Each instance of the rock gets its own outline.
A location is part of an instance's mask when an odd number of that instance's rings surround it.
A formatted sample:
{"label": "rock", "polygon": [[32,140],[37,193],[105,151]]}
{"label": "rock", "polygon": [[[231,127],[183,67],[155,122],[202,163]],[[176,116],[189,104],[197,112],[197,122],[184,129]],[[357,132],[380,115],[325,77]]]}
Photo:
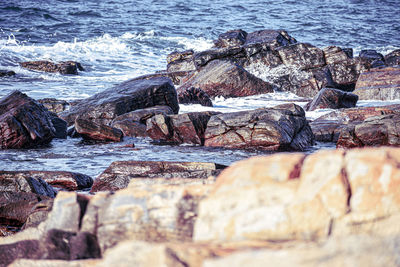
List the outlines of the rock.
{"label": "rock", "polygon": [[16,74],[14,71],[2,70],[0,70],[0,77],[4,77],[13,76]]}
{"label": "rock", "polygon": [[196,70],[196,68],[193,59],[194,51],[192,50],[185,50],[187,51],[178,52],[174,52],[168,55],[167,58],[167,70],[168,72],[187,71],[192,71]]}
{"label": "rock", "polygon": [[336,143],[338,141],[340,134],[343,129],[348,127],[348,124],[337,121],[331,120],[318,119],[311,122],[310,121],[310,126],[314,135],[316,141],[325,142],[332,142]]}
{"label": "rock", "polygon": [[66,139],[67,137],[67,122],[60,118],[55,115],[51,119],[51,121],[55,130],[55,134],[54,138],[62,139]]}
{"label": "rock", "polygon": [[296,40],[294,38],[290,37],[286,31],[266,30],[260,30],[248,34],[246,38],[245,46],[248,46],[254,44],[261,44],[265,45],[267,49],[264,50],[273,50],[279,47],[291,45],[290,44],[296,43]]}
{"label": "rock", "polygon": [[183,178],[196,183],[199,179],[202,181],[210,176],[219,174],[219,173],[225,166],[213,163],[191,162],[173,162],[151,161],[115,161],[105,171],[96,178],[93,186],[91,192],[104,191],[113,191],[127,187],[130,181],[141,178],[147,178],[150,183],[152,179],[157,178],[171,179],[174,178]]}
{"label": "rock", "polygon": [[314,68],[322,67],[322,66],[326,65],[324,54],[322,50],[309,44],[303,43],[297,43],[286,46],[280,47],[276,49],[278,52],[282,60],[285,65],[298,67],[302,70],[306,70]]}
{"label": "rock", "polygon": [[208,122],[211,116],[218,114],[218,112],[193,112],[189,113],[174,115],[156,115],[147,121],[147,130],[148,136],[154,140],[166,141],[175,144],[180,144],[184,143],[204,145],[205,136],[204,135]]}
{"label": "rock", "polygon": [[305,118],[304,111],[293,103],[291,110],[287,109],[263,108],[250,111],[245,111],[230,113],[226,113],[212,116],[208,123],[205,134],[205,146],[214,147],[239,148],[254,148],[277,151],[275,150],[303,150],[313,144],[313,137],[312,132]]}
{"label": "rock", "polygon": [[374,69],[362,73],[357,81],[355,89],[353,93],[359,96],[359,100],[394,100],[400,98],[400,67],[388,67],[386,68]]}
{"label": "rock", "polygon": [[399,66],[400,64],[400,49],[398,49],[391,52],[384,57],[385,58],[385,62],[387,66]]}
{"label": "rock", "polygon": [[54,200],[55,199],[46,199],[39,202],[34,206],[32,207],[31,211],[26,220],[22,228],[22,230],[26,230],[25,229],[39,226],[39,224],[45,221],[48,217],[48,215],[51,211],[53,206]]}
{"label": "rock", "polygon": [[68,109],[70,105],[67,101],[55,99],[56,98],[46,98],[42,99],[39,99],[38,102],[40,103],[50,111],[55,113],[57,114]]}
{"label": "rock", "polygon": [[[78,190],[82,190],[89,189],[93,183],[93,179],[89,176],[80,173],[61,171],[0,171],[0,180],[4,179],[10,182],[15,180],[18,185],[19,189],[25,192],[32,192],[28,189],[33,187],[27,185],[23,181],[31,178],[39,180],[42,179],[47,183],[52,186],[62,189],[71,191]],[[16,188],[12,187],[4,190],[16,190]]]}
{"label": "rock", "polygon": [[347,59],[351,58],[346,52],[342,50],[342,48],[335,46],[329,46],[322,49],[325,57],[326,64],[332,64],[347,60]]}
{"label": "rock", "polygon": [[359,76],[363,71],[368,70],[371,66],[368,60],[357,57],[358,58],[353,58],[327,65],[331,73],[333,81],[334,82],[342,87],[334,86],[337,88],[347,91],[353,91]]}
{"label": "rock", "polygon": [[145,137],[149,135],[146,132],[146,121],[156,115],[161,114],[166,115],[173,114],[173,110],[168,106],[156,106],[149,108],[136,110],[119,116],[112,121],[111,126],[121,130],[125,136],[139,137],[137,136]]}
{"label": "rock", "polygon": [[162,77],[158,78],[154,78],[128,81],[83,100],[71,107],[69,111],[61,113],[60,117],[72,125],[78,116],[83,119],[88,119],[101,124],[108,124],[118,116],[134,110],[146,108],[161,105],[166,105],[171,107],[174,113],[178,113],[179,108],[176,91],[170,79]]}
{"label": "rock", "polygon": [[361,50],[359,56],[360,58],[365,59],[371,64],[371,68],[381,67],[386,66],[384,56],[380,53],[379,53],[375,50]]}
{"label": "rock", "polygon": [[7,149],[29,148],[41,145],[48,144],[55,137],[55,130],[51,121],[52,116],[42,105],[26,95],[18,91],[15,91],[0,99],[0,149]]}
{"label": "rock", "polygon": [[239,46],[243,45],[246,41],[246,40],[248,33],[240,29],[237,30],[231,30],[219,35],[218,40],[214,41],[215,46],[221,48],[233,46]]}
{"label": "rock", "polygon": [[72,61],[63,61],[58,63],[54,63],[49,61],[29,61],[27,62],[22,62],[21,61],[20,66],[27,69],[40,71],[49,72],[53,73],[58,72],[62,74],[70,74],[77,75],[79,69],[79,71],[83,71],[84,70],[80,63]]}
{"label": "rock", "polygon": [[185,90],[178,90],[178,100],[180,104],[199,104],[203,106],[207,106],[212,107],[213,105],[211,100],[207,93],[205,93],[202,89],[193,87],[191,87]]}
{"label": "rock", "polygon": [[119,129],[109,126],[97,123],[86,119],[81,119],[79,116],[75,121],[74,125],[76,132],[82,136],[85,139],[101,141],[109,141],[118,142],[122,141],[123,137],[123,132]]}
{"label": "rock", "polygon": [[355,107],[358,100],[358,96],[354,94],[345,92],[337,89],[329,88],[323,88],[314,98],[311,102],[307,104],[306,111],[312,111],[318,109],[331,109],[348,108]]}
{"label": "rock", "polygon": [[214,60],[200,70],[196,75],[191,78],[179,88],[179,91],[184,91],[189,89],[192,87],[199,88],[211,97],[221,96],[228,97],[240,97],[273,92],[274,88],[271,84],[267,83],[251,74],[241,67],[230,62],[224,61]]}
{"label": "rock", "polygon": [[0,171],[0,191],[23,192],[29,192],[50,197],[55,197],[55,192],[52,186],[51,186],[45,181],[40,177],[36,176],[35,178],[29,175],[13,175],[18,172],[6,171]]}
{"label": "rock", "polygon": [[243,64],[244,67],[248,67],[254,65],[261,65],[265,72],[265,67],[273,68],[279,66],[283,63],[281,57],[280,57],[278,52],[274,50],[269,50],[265,51],[260,48],[261,50],[260,52],[258,47],[254,48],[255,47],[246,47],[245,50],[247,54],[247,59]]}
{"label": "rock", "polygon": [[246,55],[243,47],[227,47],[223,48],[214,48],[196,53],[193,56],[193,61],[197,70],[199,70],[210,62],[216,60],[229,61],[234,63],[238,63],[239,61],[243,61]]}
{"label": "rock", "polygon": [[171,79],[174,85],[180,85],[185,82],[192,76],[194,75],[196,71],[194,70],[184,70],[178,71],[180,70],[175,71],[171,71],[165,70],[167,71],[157,71],[156,73],[140,76],[132,79],[129,81],[137,80],[141,80],[145,79],[147,80],[155,78],[160,78],[162,77]]}

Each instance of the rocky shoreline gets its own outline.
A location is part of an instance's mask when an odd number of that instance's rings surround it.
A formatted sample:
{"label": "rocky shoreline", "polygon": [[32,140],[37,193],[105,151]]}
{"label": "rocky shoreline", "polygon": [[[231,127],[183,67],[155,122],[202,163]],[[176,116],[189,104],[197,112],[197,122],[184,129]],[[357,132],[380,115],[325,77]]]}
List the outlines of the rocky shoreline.
{"label": "rocky shoreline", "polygon": [[[356,107],[357,100],[399,100],[400,90],[400,50],[383,55],[373,50],[364,50],[355,58],[352,49],[332,46],[321,49],[310,44],[299,43],[284,30],[266,30],[249,33],[242,30],[233,30],[220,35],[212,49],[200,52],[184,51],[171,53],[167,59],[167,70],[135,78],[87,98],[69,103],[54,99],[35,100],[17,90],[0,99],[0,149],[28,149],[49,144],[55,138],[80,138],[97,142],[119,142],[125,137],[149,137],[156,143],[175,145],[185,144],[228,149],[250,149],[279,152],[290,152],[252,158],[226,166],[203,162],[179,162],[117,161],[95,179],[84,174],[60,171],[0,171],[0,262],[0,266],[106,266],[110,265],[165,266],[257,266],[270,262],[284,266],[341,265],[399,265],[398,244],[400,237],[400,228],[396,225],[400,214],[399,154],[400,137],[400,104],[377,107]],[[311,100],[304,108],[293,103],[246,111],[226,113],[206,111],[179,114],[179,104],[190,103],[211,106],[214,97],[238,97],[269,93],[276,91],[288,91]],[[78,63],[69,61],[57,63],[41,61],[20,63],[23,68],[77,75],[85,69]],[[304,153],[315,141],[336,143],[337,150],[323,150],[310,154]],[[336,110],[312,121],[307,121],[305,111],[328,109]],[[3,71],[2,79],[14,74]]]}

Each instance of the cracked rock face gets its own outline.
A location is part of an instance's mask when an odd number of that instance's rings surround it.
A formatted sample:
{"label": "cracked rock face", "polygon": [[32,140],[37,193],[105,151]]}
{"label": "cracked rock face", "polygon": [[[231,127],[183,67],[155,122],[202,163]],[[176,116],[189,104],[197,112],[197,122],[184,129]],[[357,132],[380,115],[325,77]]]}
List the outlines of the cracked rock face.
{"label": "cracked rock face", "polygon": [[296,105],[292,105],[291,110],[284,108],[263,108],[255,110],[220,114],[211,117],[207,125],[205,136],[205,146],[214,147],[241,148],[255,148],[269,150],[302,150],[313,144],[313,135],[308,123],[305,118],[304,111]]}

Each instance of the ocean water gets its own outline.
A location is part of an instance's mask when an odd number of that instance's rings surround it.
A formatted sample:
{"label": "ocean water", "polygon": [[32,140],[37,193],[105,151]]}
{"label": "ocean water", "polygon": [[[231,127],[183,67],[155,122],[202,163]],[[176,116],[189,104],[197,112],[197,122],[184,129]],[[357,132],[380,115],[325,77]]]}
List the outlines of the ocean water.
{"label": "ocean water", "polygon": [[[232,29],[242,29],[248,32],[264,29],[285,29],[300,42],[307,42],[320,47],[331,45],[353,48],[356,54],[363,49],[375,49],[384,54],[400,47],[400,3],[396,0],[344,0],[298,1],[288,0],[266,1],[212,1],[174,0],[170,1],[148,0],[141,1],[125,0],[104,1],[84,0],[0,0],[0,69],[13,70],[18,74],[14,77],[0,78],[0,98],[17,89],[36,99],[50,97],[69,100],[87,97],[126,80],[166,68],[166,56],[173,51],[191,49],[198,51],[210,48],[219,34]],[[114,160],[165,160],[206,161],[229,164],[237,160],[265,153],[258,151],[211,149],[194,146],[152,146],[148,139],[126,138],[123,143],[90,145],[82,143],[77,139],[54,140],[49,147],[29,150],[0,150],[0,170],[19,170],[28,169],[76,171],[95,176],[103,171]],[[303,105],[305,100],[288,93],[275,93],[236,99],[215,98],[214,110],[225,112],[250,109],[294,101]],[[45,59],[56,61],[73,60],[80,62],[86,70],[74,76],[38,72],[22,69],[17,63],[24,61]],[[181,112],[210,109],[197,105],[181,105]],[[311,119],[330,111],[328,109],[306,114]],[[332,146],[333,144],[318,144],[309,151]],[[121,147],[132,142],[136,144],[136,150]],[[359,104],[365,106],[386,103],[364,102]]]}

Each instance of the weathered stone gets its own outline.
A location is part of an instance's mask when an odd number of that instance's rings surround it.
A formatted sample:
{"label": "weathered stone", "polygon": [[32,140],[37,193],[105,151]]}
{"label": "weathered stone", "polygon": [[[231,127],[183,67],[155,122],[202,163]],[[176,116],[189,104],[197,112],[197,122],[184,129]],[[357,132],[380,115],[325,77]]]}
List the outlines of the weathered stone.
{"label": "weathered stone", "polygon": [[323,48],[326,64],[330,64],[337,63],[343,61],[344,61],[350,58],[346,52],[342,50],[342,48],[335,46],[330,46]]}
{"label": "weathered stone", "polygon": [[81,119],[79,116],[75,121],[74,125],[76,132],[80,134],[84,139],[103,141],[109,141],[118,142],[122,141],[123,137],[123,132],[119,129],[109,126],[97,123],[86,119]]}
{"label": "weathered stone", "polygon": [[215,48],[196,53],[195,53],[193,57],[193,61],[197,70],[199,70],[203,67],[207,65],[209,63],[216,60],[228,61],[232,61],[234,62],[239,60],[240,59],[244,59],[245,55],[245,53],[243,47],[227,47],[225,48]]}
{"label": "weathered stone", "polygon": [[146,79],[134,80],[128,81],[83,100],[74,106],[68,111],[61,113],[60,117],[67,121],[69,124],[73,124],[75,120],[78,116],[83,119],[88,119],[100,124],[108,124],[118,116],[131,111],[161,105],[167,105],[171,107],[174,113],[178,113],[179,108],[176,91],[170,79],[162,77]]}
{"label": "weathered stone", "polygon": [[309,44],[303,43],[297,43],[287,46],[279,47],[277,50],[284,64],[290,66],[294,66],[304,70],[321,67],[326,65],[324,54],[322,50]]}
{"label": "weathered stone", "polygon": [[18,91],[15,91],[10,94],[0,99],[0,148],[3,149],[27,148],[39,145],[47,144],[52,140],[55,135],[55,130],[51,121],[52,116],[48,110],[31,98],[24,94]]}
{"label": "weathered stone", "polygon": [[186,143],[204,145],[205,136],[204,135],[208,122],[211,116],[218,114],[218,112],[192,112],[188,113],[175,115],[157,115],[147,121],[147,134],[154,140],[158,140],[165,141],[177,144]]}
{"label": "weathered stone", "polygon": [[147,79],[145,80],[156,78],[165,77],[163,78],[168,78],[172,81],[174,85],[180,85],[185,82],[192,76],[197,72],[194,70],[171,71],[166,70],[167,71],[158,71],[155,73],[141,76],[131,79],[130,81],[136,80],[140,80]]}
{"label": "weathered stone", "polygon": [[359,100],[394,100],[400,98],[400,67],[386,67],[388,68],[374,69],[362,73],[357,81],[355,89],[353,93],[359,96]]}
{"label": "weathered stone", "polygon": [[55,99],[56,98],[46,98],[42,99],[39,99],[38,102],[40,103],[50,111],[55,113],[59,113],[66,110],[70,105],[67,101]]}
{"label": "weathered stone", "polygon": [[180,104],[199,104],[203,106],[207,106],[212,107],[213,105],[211,100],[207,93],[206,93],[202,90],[199,88],[191,87],[185,90],[178,90],[178,100]]}
{"label": "weathered stone", "polygon": [[48,218],[48,214],[51,212],[54,201],[54,199],[46,199],[39,202],[34,206],[32,207],[31,211],[26,220],[22,228],[22,230],[33,227],[37,227],[37,226]]}
{"label": "weathered stone", "polygon": [[[22,181],[30,178],[38,179],[42,179],[50,185],[59,188],[70,191],[77,190],[87,189],[91,187],[93,183],[93,179],[89,176],[79,173],[70,172],[62,171],[0,171],[0,181],[4,179],[11,181],[18,181],[18,188],[26,192],[32,192],[28,191],[30,187],[23,185]],[[5,190],[15,190],[18,189],[13,187]]]}
{"label": "weathered stone", "polygon": [[72,61],[64,61],[57,63],[52,62],[48,61],[30,61],[28,62],[24,62],[20,63],[20,66],[28,69],[55,73],[53,72],[58,72],[62,74],[71,74],[76,75],[78,74],[78,70],[82,71],[84,70],[80,63]]}
{"label": "weathered stone", "polygon": [[310,121],[310,126],[314,135],[314,137],[316,141],[325,142],[332,142],[336,143],[338,140],[342,129],[348,127],[348,125],[338,121],[332,120],[328,120],[318,119],[311,122]]}
{"label": "weathered stone", "polygon": [[187,179],[191,182],[197,183],[199,179],[202,181],[212,175],[217,175],[225,166],[213,163],[193,162],[176,162],[144,161],[115,161],[105,171],[96,178],[93,186],[91,192],[104,191],[113,191],[127,187],[130,181],[139,178],[159,178],[161,177],[166,179],[179,178],[183,178]]}
{"label": "weathered stone", "polygon": [[168,72],[187,71],[191,71],[196,70],[196,68],[194,64],[193,57],[194,51],[192,50],[185,50],[187,51],[178,52],[174,52],[168,55],[167,58],[167,70]]}
{"label": "weathered stone", "polygon": [[[357,57],[358,58],[352,58],[328,65],[330,71],[334,82],[337,84],[343,86],[339,89],[345,90],[346,85],[347,87],[346,91],[350,91],[354,90],[356,83],[360,74],[364,71],[370,68],[370,64],[368,60]],[[340,87],[335,87],[338,88]]]}
{"label": "weathered stone", "polygon": [[399,66],[400,64],[400,49],[398,49],[391,52],[384,57],[385,58],[385,62],[387,66]]}
{"label": "weathered stone", "polygon": [[45,181],[39,176],[34,177],[29,175],[18,175],[17,172],[0,171],[0,191],[24,192],[29,192],[50,197],[54,197],[56,193],[52,187]]}
{"label": "weathered stone", "polygon": [[215,46],[220,48],[234,46],[239,46],[243,45],[246,41],[247,36],[247,32],[244,31],[240,29],[236,30],[231,30],[219,35],[218,40],[214,41]]}
{"label": "weathered stone", "polygon": [[252,44],[262,43],[262,44],[266,45],[267,50],[271,50],[275,49],[279,47],[286,46],[297,42],[294,38],[290,37],[286,31],[266,30],[260,30],[258,31],[252,32],[247,35],[246,40],[245,46],[248,46]]}
{"label": "weathered stone", "polygon": [[67,138],[67,131],[68,125],[67,127],[67,122],[60,118],[56,116],[53,116],[51,119],[55,132],[55,134],[54,138],[65,139]]}
{"label": "weathered stone", "polygon": [[14,71],[2,70],[0,70],[0,77],[4,77],[13,76],[16,74]]}
{"label": "weathered stone", "polygon": [[311,102],[307,104],[306,111],[312,111],[318,109],[331,109],[348,108],[355,107],[358,100],[358,96],[354,94],[345,92],[337,89],[329,88],[323,88],[314,98]]}
{"label": "weathered stone", "polygon": [[303,150],[307,147],[313,144],[313,137],[311,129],[306,120],[302,109],[297,109],[296,105],[292,105],[292,110],[287,109],[263,108],[255,110],[221,114],[212,116],[208,123],[205,135],[205,146],[216,147],[239,148],[256,148],[270,150]]}
{"label": "weathered stone", "polygon": [[385,60],[383,55],[375,50],[361,50],[359,56],[361,58],[366,60],[370,63],[371,67],[372,68],[381,67],[385,66]]}
{"label": "weathered stone", "polygon": [[236,97],[247,96],[266,93],[273,92],[274,87],[270,84],[254,76],[241,67],[237,65],[227,61],[213,60],[199,71],[196,75],[191,78],[179,88],[179,91],[183,91],[192,87],[199,88],[209,95],[211,97],[221,96],[228,97]]}

